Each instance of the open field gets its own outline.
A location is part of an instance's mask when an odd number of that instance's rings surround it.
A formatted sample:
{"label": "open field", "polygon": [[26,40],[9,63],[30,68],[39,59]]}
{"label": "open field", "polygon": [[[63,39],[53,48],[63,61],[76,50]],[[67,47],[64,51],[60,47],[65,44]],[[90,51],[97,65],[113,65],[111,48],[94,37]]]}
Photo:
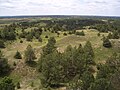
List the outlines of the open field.
{"label": "open field", "polygon": [[[41,49],[42,47],[46,45],[48,38],[45,38],[46,35],[48,35],[48,37],[52,37],[54,36],[57,42],[56,45],[60,50],[60,51],[64,51],[64,50],[68,45],[77,46],[80,44],[82,44],[84,47],[84,43],[85,45],[86,41],[90,41],[91,42],[96,55],[95,54],[96,58],[95,60],[98,61],[99,57],[102,53],[103,58],[102,59],[105,60],[110,53],[106,53],[107,52],[111,52],[113,50],[105,48],[102,45],[102,35],[105,35],[106,37],[107,33],[101,33],[101,36],[99,37],[97,36],[98,32],[99,31],[93,30],[82,30],[85,32],[85,36],[83,36],[69,35],[69,34],[66,36],[63,35],[63,32],[60,33],[59,38],[56,33],[52,33],[48,31],[47,32],[43,32],[43,34],[41,36],[43,40],[42,44],[40,41],[39,43],[37,39],[33,39],[33,41],[32,42],[28,42],[24,39],[22,39],[23,41],[23,43],[20,43],[20,40],[16,40],[15,42],[9,42],[5,43],[7,44],[7,47],[4,49],[3,50],[4,54],[5,52],[5,57],[9,58],[10,63],[13,59],[14,60],[13,56],[15,55],[12,53],[16,53],[17,50],[21,52],[23,56],[24,54],[24,52],[26,48],[29,44],[32,45],[39,57],[40,52],[38,55],[38,53]],[[79,29],[78,31],[80,31]],[[106,52],[104,53],[102,52]],[[101,59],[99,60],[101,61]]]}

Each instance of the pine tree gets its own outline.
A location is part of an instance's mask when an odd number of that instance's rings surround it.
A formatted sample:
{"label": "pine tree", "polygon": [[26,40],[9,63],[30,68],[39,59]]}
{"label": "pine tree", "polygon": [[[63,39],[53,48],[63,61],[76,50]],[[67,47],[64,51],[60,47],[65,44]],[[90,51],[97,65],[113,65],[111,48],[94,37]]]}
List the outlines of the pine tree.
{"label": "pine tree", "polygon": [[119,39],[119,33],[116,31],[114,31],[112,37],[114,39]]}
{"label": "pine tree", "polygon": [[26,37],[27,42],[28,41],[32,41],[33,37],[32,34],[28,34]]}
{"label": "pine tree", "polygon": [[34,60],[35,58],[36,60],[36,57],[33,49],[31,45],[28,45],[25,52],[25,62],[30,62]]}
{"label": "pine tree", "polygon": [[99,36],[100,36],[100,32],[96,35]]}
{"label": "pine tree", "polygon": [[82,90],[88,90],[89,86],[90,88],[91,83],[95,82],[94,81],[94,76],[92,75],[93,74],[88,71],[85,71],[82,75],[81,79],[82,81]]}
{"label": "pine tree", "polygon": [[35,34],[35,38],[37,39],[41,36],[40,35],[37,31]]}
{"label": "pine tree", "polygon": [[103,78],[99,79],[97,79],[94,83],[93,82],[88,90],[108,90],[107,86],[108,86],[107,80]]}
{"label": "pine tree", "polygon": [[55,46],[56,41],[54,37],[50,37],[47,44],[43,49],[43,55],[46,55],[52,53],[54,51],[56,47]]}
{"label": "pine tree", "polygon": [[22,59],[22,57],[20,53],[20,52],[17,51],[14,57],[16,59]]}
{"label": "pine tree", "polygon": [[90,41],[87,41],[84,47],[84,51],[86,54],[87,55],[93,57],[94,57],[94,52]]}
{"label": "pine tree", "polygon": [[0,48],[5,48],[5,45],[3,40],[0,40]]}
{"label": "pine tree", "polygon": [[15,86],[11,78],[7,77],[4,77],[0,82],[0,90],[15,90]]}
{"label": "pine tree", "polygon": [[40,36],[38,39],[39,42],[42,42],[42,38]]}
{"label": "pine tree", "polygon": [[108,38],[105,38],[103,41],[103,46],[107,48],[111,48],[112,46],[112,45]]}
{"label": "pine tree", "polygon": [[8,60],[5,58],[4,57],[0,49],[0,76],[2,76],[8,74],[8,73],[10,70],[10,65],[8,64]]}
{"label": "pine tree", "polygon": [[107,37],[108,39],[112,39],[112,37],[113,37],[111,33],[109,33]]}
{"label": "pine tree", "polygon": [[22,88],[20,86],[20,82],[18,82],[16,86],[17,86],[17,90],[18,89]]}

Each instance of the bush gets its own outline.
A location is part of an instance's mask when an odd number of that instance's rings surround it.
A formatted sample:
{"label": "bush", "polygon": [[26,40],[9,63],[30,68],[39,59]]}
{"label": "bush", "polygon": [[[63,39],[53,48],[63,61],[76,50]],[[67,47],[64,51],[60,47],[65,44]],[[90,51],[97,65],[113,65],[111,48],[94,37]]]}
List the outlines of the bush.
{"label": "bush", "polygon": [[100,36],[100,33],[98,33],[97,36]]}
{"label": "bush", "polygon": [[11,78],[7,77],[4,77],[0,82],[0,90],[15,90],[15,86]]}
{"label": "bush", "polygon": [[14,57],[16,59],[22,59],[22,57],[20,53],[20,52],[17,51]]}
{"label": "bush", "polygon": [[37,39],[41,36],[40,35],[37,31],[35,34],[35,38]]}
{"label": "bush", "polygon": [[23,43],[22,39],[21,41],[20,39],[20,43]]}
{"label": "bush", "polygon": [[18,82],[16,86],[17,86],[17,90],[18,89],[22,88],[20,87],[20,83]]}
{"label": "bush", "polygon": [[5,48],[5,45],[3,40],[0,40],[0,48]]}
{"label": "bush", "polygon": [[16,66],[16,62],[13,62],[13,66]]}
{"label": "bush", "polygon": [[45,37],[46,38],[48,38],[47,34]]}
{"label": "bush", "polygon": [[31,45],[28,45],[25,52],[25,62],[27,63],[32,62],[35,58],[36,60],[36,57],[33,49]]}
{"label": "bush", "polygon": [[9,73],[10,69],[10,65],[8,64],[8,60],[7,59],[3,57],[1,50],[0,53],[0,76],[3,76]]}
{"label": "bush", "polygon": [[71,34],[69,35],[73,34],[70,30],[68,33],[69,34]]}
{"label": "bush", "polygon": [[110,32],[107,37],[108,39],[112,39],[112,34]]}
{"label": "bush", "polygon": [[27,42],[28,41],[32,41],[33,37],[31,34],[28,34],[26,37]]}
{"label": "bush", "polygon": [[58,37],[60,34],[58,31],[57,33]]}
{"label": "bush", "polygon": [[42,42],[42,38],[40,36],[38,39],[39,42]]}
{"label": "bush", "polygon": [[112,45],[108,38],[105,38],[103,41],[103,46],[107,48],[111,48],[112,46]]}
{"label": "bush", "polygon": [[30,85],[32,87],[34,87],[34,82],[31,82]]}
{"label": "bush", "polygon": [[84,31],[80,31],[82,32],[77,32],[75,33],[76,35],[85,36]]}
{"label": "bush", "polygon": [[67,33],[63,33],[64,36],[67,36]]}
{"label": "bush", "polygon": [[27,33],[23,31],[19,36],[21,38],[25,38],[27,34]]}

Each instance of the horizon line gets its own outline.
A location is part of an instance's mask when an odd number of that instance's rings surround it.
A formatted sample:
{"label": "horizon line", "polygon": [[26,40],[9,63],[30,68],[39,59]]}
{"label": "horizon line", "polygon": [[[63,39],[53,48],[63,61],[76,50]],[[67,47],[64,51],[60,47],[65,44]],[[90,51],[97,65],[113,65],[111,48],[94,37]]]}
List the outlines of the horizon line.
{"label": "horizon line", "polygon": [[65,14],[61,15],[57,14],[59,15],[55,14],[47,14],[49,15],[45,14],[47,15],[4,15],[0,16],[1,17],[25,17],[23,16],[28,17],[38,17],[43,16],[41,17],[45,16],[91,16],[96,17],[94,16],[99,17],[120,17],[120,16],[116,15],[68,15],[70,14],[67,15],[66,14],[64,15]]}

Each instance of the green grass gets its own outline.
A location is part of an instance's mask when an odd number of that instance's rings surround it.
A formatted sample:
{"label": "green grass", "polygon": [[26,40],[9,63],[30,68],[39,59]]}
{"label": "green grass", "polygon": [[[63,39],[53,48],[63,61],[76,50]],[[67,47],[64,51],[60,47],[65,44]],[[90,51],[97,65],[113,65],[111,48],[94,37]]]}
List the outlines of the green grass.
{"label": "green grass", "polygon": [[106,36],[108,33],[101,33],[101,36],[97,36],[98,32],[97,30],[82,30],[85,32],[85,36],[79,36],[73,35],[67,36],[67,37],[62,39],[58,41],[56,45],[58,46],[61,51],[65,51],[64,50],[68,45],[72,45],[74,47],[75,46],[79,46],[77,45],[82,44],[83,47],[84,45],[86,42],[86,41],[90,41],[92,44],[93,49],[95,54],[95,61],[98,63],[106,62],[104,61],[112,54],[113,50],[112,49],[104,48],[102,45],[102,35]]}
{"label": "green grass", "polygon": [[[48,31],[42,33],[41,37],[43,41],[42,44],[40,41],[39,43],[37,39],[33,39],[33,41],[31,42],[27,42],[26,39],[21,39],[23,40],[23,44],[22,42],[21,44],[19,39],[15,40],[17,41],[11,42],[7,42],[6,45],[7,47],[4,49],[3,50],[4,54],[5,52],[5,57],[7,57],[8,58],[10,63],[12,64],[12,63],[17,60],[13,58],[15,53],[16,53],[17,50],[21,52],[22,54],[22,56],[24,56],[24,52],[26,48],[29,44],[33,46],[34,49],[35,47],[35,51],[38,51],[36,52],[38,57],[40,54],[41,48],[47,44],[48,40],[48,39],[49,37],[53,37],[54,36],[57,42],[56,45],[59,49],[60,51],[64,51],[64,50],[68,45],[77,46],[80,44],[82,44],[84,47],[84,43],[85,45],[86,41],[90,41],[92,44],[93,50],[94,48],[95,56],[96,56],[95,59],[96,62],[103,61],[107,59],[107,57],[111,55],[111,52],[114,50],[105,48],[102,45],[102,35],[105,35],[106,37],[107,33],[101,33],[101,36],[97,36],[98,32],[97,30],[82,30],[85,32],[85,36],[83,36],[69,35],[69,34],[66,36],[63,35],[64,32],[60,32],[59,38],[56,33],[52,33]],[[47,34],[48,38],[46,38],[45,37]],[[32,29],[28,28],[28,31]],[[80,31],[79,29],[78,31]],[[38,53],[39,51],[39,55]]]}

